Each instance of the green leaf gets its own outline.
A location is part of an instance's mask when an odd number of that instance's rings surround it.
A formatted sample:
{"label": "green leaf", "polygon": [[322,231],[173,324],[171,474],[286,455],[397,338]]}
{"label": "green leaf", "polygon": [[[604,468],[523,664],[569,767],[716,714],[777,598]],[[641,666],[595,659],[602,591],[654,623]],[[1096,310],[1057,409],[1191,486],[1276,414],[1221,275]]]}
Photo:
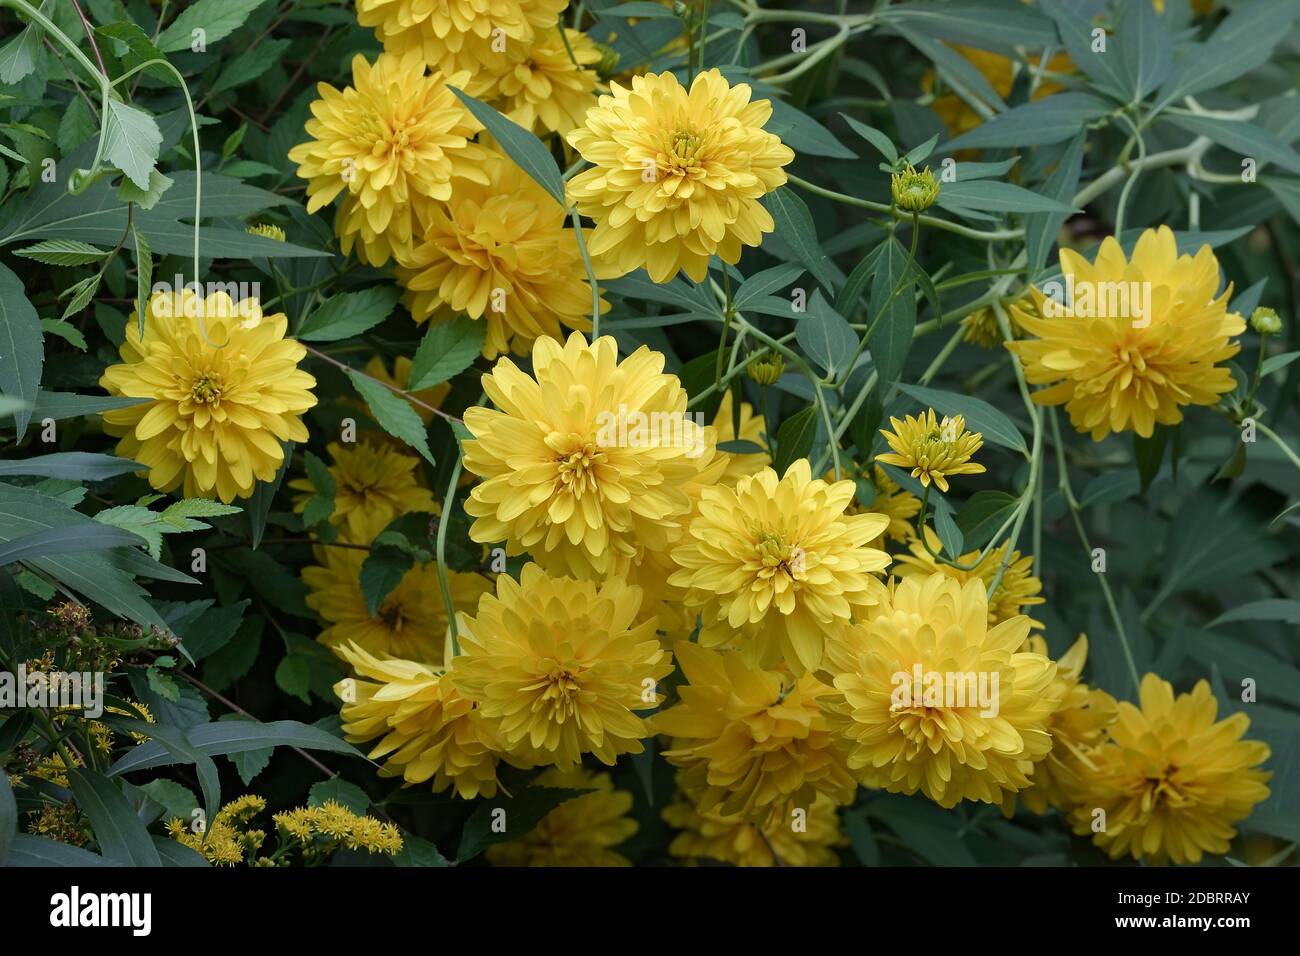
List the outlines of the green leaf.
{"label": "green leaf", "polygon": [[[523,838],[554,808],[591,790],[542,787],[530,787],[509,798],[502,791],[497,798],[484,800],[464,824],[456,862],[463,862],[477,856],[489,845]],[[502,819],[499,811],[504,811],[504,832],[496,832],[493,827],[494,819]]]}
{"label": "green leaf", "polygon": [[1006,110],[1006,104],[984,74],[968,59],[949,47],[904,26],[900,25],[895,29],[927,59],[933,63],[937,71],[947,84],[965,99],[972,99],[982,102],[989,108],[1000,111]]}
{"label": "green leaf", "polygon": [[219,808],[221,794],[217,767],[211,757],[191,744],[184,729],[159,722],[150,723],[140,719],[109,714],[105,719],[108,724],[120,732],[144,735],[164,748],[180,762],[194,765],[204,799],[206,820],[213,820]]}
{"label": "green leaf", "polygon": [[1224,613],[1209,624],[1211,628],[1224,624],[1242,621],[1281,621],[1289,624],[1300,625],[1300,601],[1285,599],[1265,599],[1241,605]]}
{"label": "green leaf", "polygon": [[975,46],[983,49],[1012,53],[1018,45],[1038,50],[1057,41],[1049,20],[1031,8],[1027,9],[1016,0],[977,0],[977,2],[946,3],[918,2],[899,4],[880,11],[879,18],[881,22],[892,26],[900,24],[932,37],[954,44]]}
{"label": "green leaf", "polygon": [[783,476],[790,465],[801,458],[807,457],[817,433],[817,410],[815,406],[810,406],[799,411],[782,422],[777,434],[777,446],[773,467],[779,476]]}
{"label": "green leaf", "polygon": [[[1029,275],[1036,274],[1044,265],[1053,246],[1061,226],[1069,216],[1068,212],[1055,211],[1029,214],[1025,219],[1026,248]],[[1051,174],[1041,188],[1042,195],[1068,204],[1077,190],[1082,166],[1082,160],[1087,138],[1084,130],[1072,139]]]}
{"label": "green leaf", "polygon": [[277,687],[286,694],[297,698],[306,704],[310,704],[310,664],[303,657],[290,654],[281,659],[276,669],[274,676]]}
{"label": "green leaf", "polygon": [[678,20],[678,15],[669,8],[648,0],[633,0],[633,2],[624,3],[602,10],[593,10],[596,16],[603,18],[667,19]]}
{"label": "green leaf", "polygon": [[27,298],[22,281],[4,265],[0,263],[0,393],[21,400],[25,405],[13,411],[18,441],[23,439],[37,400],[44,361],[43,335],[36,311]]}
{"label": "green leaf", "polygon": [[866,254],[851,271],[835,300],[835,308],[840,314],[848,316],[853,314],[862,295],[870,284],[880,256],[884,254],[886,244],[882,242]]}
{"label": "green leaf", "polygon": [[257,47],[246,51],[230,61],[222,70],[210,93],[214,95],[233,89],[258,79],[280,60],[291,44],[290,39],[263,39]]}
{"label": "green leaf", "polygon": [[361,788],[338,777],[329,780],[317,782],[310,788],[307,803],[309,807],[319,807],[330,801],[340,804],[358,815],[364,815],[370,807],[370,798]]}
{"label": "green leaf", "polygon": [[833,377],[838,375],[857,352],[859,340],[847,321],[826,302],[821,290],[815,288],[806,313],[796,324],[796,339],[806,354],[815,361]]}
{"label": "green leaf", "polygon": [[0,772],[0,866],[4,866],[9,856],[17,831],[17,805],[6,773]]}
{"label": "green leaf", "polygon": [[154,118],[145,111],[110,97],[105,121],[104,146],[107,159],[120,169],[130,181],[143,191],[148,191],[162,141],[162,135]]}
{"label": "green leaf", "polygon": [[[199,751],[209,756],[228,755],[281,746],[338,753],[353,756],[362,756],[360,752],[341,739],[321,729],[295,721],[286,720],[264,723],[243,719],[202,724],[189,728],[185,735],[189,743]],[[125,753],[109,770],[112,775],[184,763],[160,744],[151,740]]]}
{"label": "green leaf", "polygon": [[[124,180],[117,190],[117,198],[124,203],[135,203],[140,209],[147,210],[153,209],[167,190],[174,184],[174,180],[165,175],[155,168],[150,172],[147,189],[138,188],[131,180]],[[133,230],[134,234],[139,235],[138,230]]]}
{"label": "green leaf", "polygon": [[238,506],[224,504],[213,500],[196,498],[178,500],[171,504],[160,514],[163,519],[186,519],[220,517],[232,515],[240,513],[243,509]]}
{"label": "green leaf", "polygon": [[407,391],[417,392],[445,382],[469,367],[481,352],[486,334],[486,322],[459,315],[449,321],[433,325],[423,338],[413,357]]}
{"label": "green leaf", "polygon": [[381,285],[354,292],[337,294],[328,299],[305,319],[295,337],[304,341],[334,341],[359,335],[386,320],[401,297],[401,291],[393,285]]}
{"label": "green leaf", "polygon": [[1255,158],[1260,164],[1273,163],[1292,173],[1300,173],[1300,153],[1268,131],[1245,120],[1232,120],[1219,117],[1194,115],[1182,113],[1166,113],[1162,116],[1167,122],[1200,136],[1204,136],[1213,142],[1245,157]]}
{"label": "green leaf", "polygon": [[274,479],[269,482],[257,482],[246,512],[249,520],[251,546],[255,551],[260,545],[274,498],[282,483],[292,457],[293,443],[282,442],[283,460]]}
{"label": "green leaf", "polygon": [[450,865],[433,842],[410,834],[403,834],[403,848],[393,859],[394,865],[401,867],[446,867]]}
{"label": "green leaf", "polygon": [[161,860],[148,832],[117,785],[98,773],[76,768],[66,770],[70,785],[78,806],[90,820],[95,837],[106,860],[134,866],[161,866]]}
{"label": "green leaf", "polygon": [[870,825],[863,811],[850,809],[843,813],[842,818],[844,829],[847,833],[858,861],[865,867],[872,867],[880,865],[880,851]]}
{"label": "green leaf", "polygon": [[915,385],[900,384],[899,388],[922,404],[943,415],[963,415],[968,430],[980,432],[986,440],[1028,455],[1028,448],[1022,436],[1012,421],[990,404],[978,398]]}
{"label": "green leaf", "polygon": [[777,236],[790,247],[796,257],[821,284],[828,294],[834,294],[835,283],[830,260],[818,243],[816,228],[807,205],[789,187],[782,187],[762,197],[761,202],[773,217]]}
{"label": "green leaf", "polygon": [[118,864],[92,852],[43,837],[27,834],[18,834],[14,839],[6,867],[58,867],[80,869],[88,867],[112,867]]}
{"label": "green leaf", "polygon": [[935,524],[935,529],[944,548],[950,557],[957,558],[962,554],[964,541],[963,535],[952,513],[951,508],[936,509],[934,514]]}
{"label": "green leaf", "polygon": [[1156,476],[1164,459],[1170,429],[1165,426],[1156,426],[1152,436],[1148,438],[1143,438],[1135,433],[1133,437],[1135,462],[1139,476],[1139,494],[1144,493]]}
{"label": "green leaf", "polygon": [[939,206],[960,213],[970,209],[1009,213],[1057,213],[1066,216],[1075,211],[1068,203],[1033,192],[1013,184],[992,180],[961,180],[951,183],[943,184],[937,202]]}
{"label": "green leaf", "polygon": [[949,153],[964,149],[985,148],[1021,148],[1062,142],[1075,136],[1082,128],[1106,115],[1113,108],[1105,99],[1086,93],[1064,92],[1025,104],[994,117],[976,128],[943,144],[940,152]]}
{"label": "green leaf", "polygon": [[359,583],[371,617],[376,616],[388,595],[396,588],[414,564],[412,556],[402,549],[391,546],[379,546],[371,549],[360,568]]}
{"label": "green leaf", "polygon": [[155,779],[136,786],[163,808],[165,821],[176,817],[188,822],[191,818],[193,810],[199,807],[199,802],[190,789],[176,782],[165,779]]}
{"label": "green leaf", "polygon": [[147,402],[149,399],[86,395],[40,390],[31,416],[38,420],[50,418],[56,421],[95,414],[115,409],[129,407]]}
{"label": "green leaf", "polygon": [[911,349],[916,321],[916,300],[912,291],[908,265],[908,253],[896,238],[891,237],[882,244],[881,252],[876,261],[871,291],[869,312],[875,327],[870,331],[867,343],[878,374],[878,387],[883,395],[900,378],[906,358]]}
{"label": "green leaf", "polygon": [[18,561],[29,562],[37,558],[52,555],[79,554],[119,547],[138,545],[142,543],[138,535],[125,530],[106,527],[98,530],[76,526],[50,528],[12,539],[0,545],[0,568]]}
{"label": "green leaf", "polygon": [[988,543],[1016,509],[1020,499],[1005,492],[987,490],[974,493],[956,516],[956,524],[964,539],[965,547],[972,550],[982,548]]}
{"label": "green leaf", "polygon": [[1266,377],[1290,365],[1300,357],[1300,351],[1293,351],[1272,356],[1266,358],[1262,365],[1261,372],[1261,377]]}
{"label": "green leaf", "polygon": [[310,528],[323,521],[327,521],[334,512],[337,485],[335,479],[323,462],[309,450],[305,455],[305,467],[307,474],[313,485],[314,493],[306,503],[303,513],[304,525]]}
{"label": "green leaf", "polygon": [[[110,49],[123,51],[124,66],[135,66],[157,59],[166,58],[140,26],[128,20],[120,20],[94,29],[96,33],[111,40]],[[155,64],[144,69],[149,75],[170,83],[175,81],[170,73],[160,65]]]}
{"label": "green leaf", "polygon": [[86,142],[98,132],[98,125],[85,98],[79,96],[72,99],[61,116],[56,136],[56,141],[61,155],[66,157],[77,147]]}
{"label": "green leaf", "polygon": [[43,332],[61,337],[70,344],[82,351],[87,351],[87,344],[80,330],[63,319],[42,318],[40,322]]}
{"label": "green leaf", "polygon": [[1174,69],[1161,92],[1159,103],[1164,104],[1219,87],[1251,72],[1269,61],[1276,45],[1291,35],[1291,24],[1300,14],[1300,5],[1293,0],[1246,0],[1237,4],[1205,43],[1187,45],[1176,59]]}
{"label": "green leaf", "polygon": [[66,239],[54,239],[40,242],[22,249],[14,250],[15,254],[50,265],[65,266],[78,266],[100,261],[108,252],[87,243]]}
{"label": "green leaf", "polygon": [[798,154],[850,160],[857,159],[857,155],[846,147],[824,126],[808,115],[784,100],[773,98],[769,100],[772,108],[772,115],[765,125],[765,130],[779,137],[783,143]]}
{"label": "green leaf", "polygon": [[9,461],[0,461],[0,476],[21,475],[30,475],[79,481],[96,481],[142,470],[142,465],[131,460],[103,454],[80,452],[66,452],[32,456],[31,458]]}
{"label": "green leaf", "polygon": [[541,186],[562,208],[566,208],[564,184],[559,171],[548,149],[535,135],[502,115],[492,107],[450,85],[453,92],[515,163]]}
{"label": "green leaf", "polygon": [[746,305],[751,301],[784,289],[801,276],[805,270],[802,265],[791,263],[783,263],[750,276],[740,285],[733,297],[733,307],[738,311],[743,311]]}
{"label": "green leaf", "polygon": [[[41,46],[43,31],[37,24],[29,23],[0,50],[0,84],[15,85],[35,70],[36,64],[36,56]],[[52,0],[42,0],[39,9],[41,13],[48,15]]]}
{"label": "green leaf", "polygon": [[62,294],[66,295],[72,293],[71,299],[62,316],[62,320],[66,320],[71,316],[82,311],[89,303],[91,299],[98,289],[101,281],[102,273],[98,273],[75,284]]}
{"label": "green leaf", "polygon": [[157,45],[163,52],[168,53],[191,49],[194,42],[193,30],[202,30],[204,44],[211,44],[226,37],[244,24],[250,14],[266,0],[200,0],[185,7],[173,22],[158,37]]}
{"label": "green leaf", "polygon": [[1129,98],[1126,94],[1127,87],[1119,55],[1110,43],[1102,50],[1094,50],[1093,32],[1095,25],[1087,14],[1079,10],[1077,0],[1040,0],[1039,7],[1054,20],[1070,59],[1091,80],[1094,87],[1121,102],[1127,102]]}
{"label": "green leaf", "polygon": [[159,854],[163,867],[187,867],[210,868],[211,864],[197,851],[167,836],[152,836],[151,838]]}
{"label": "green leaf", "polygon": [[1173,38],[1156,13],[1154,3],[1130,2],[1126,6],[1116,32],[1120,62],[1126,81],[1126,89],[1132,102],[1140,101],[1162,84],[1168,76],[1172,67]]}
{"label": "green leaf", "polygon": [[956,828],[961,826],[961,821],[939,807],[926,801],[910,800],[892,795],[874,799],[868,805],[868,813],[888,826],[909,850],[926,862],[938,866],[974,866],[977,862],[966,843],[957,837]]}
{"label": "green leaf", "polygon": [[410,405],[378,382],[355,371],[350,371],[348,375],[354,387],[368,406],[377,423],[387,432],[413,448],[430,464],[435,464],[429,447],[426,428]]}

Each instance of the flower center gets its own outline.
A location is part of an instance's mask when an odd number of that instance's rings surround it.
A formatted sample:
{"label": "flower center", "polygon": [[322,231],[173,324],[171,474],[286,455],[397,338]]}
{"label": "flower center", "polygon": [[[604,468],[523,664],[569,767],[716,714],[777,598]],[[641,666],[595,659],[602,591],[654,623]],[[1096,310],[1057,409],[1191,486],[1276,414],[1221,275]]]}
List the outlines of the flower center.
{"label": "flower center", "polygon": [[400,601],[391,601],[385,603],[381,608],[377,617],[386,629],[392,632],[398,632],[402,630],[405,618],[404,607]]}
{"label": "flower center", "polygon": [[756,544],[758,556],[765,569],[770,569],[771,573],[783,572],[792,579],[804,571],[805,554],[802,548],[787,543],[782,532],[764,530],[759,533]]}
{"label": "flower center", "polygon": [[698,165],[699,154],[703,147],[703,138],[693,131],[687,130],[678,130],[672,134],[669,150],[669,156],[674,165],[680,167],[687,167]]}
{"label": "flower center", "polygon": [[191,386],[191,397],[194,402],[200,404],[216,404],[221,398],[223,384],[220,376],[212,372],[204,372],[194,379]]}
{"label": "flower center", "polygon": [[551,719],[561,722],[575,715],[582,688],[576,672],[555,659],[548,659],[542,663],[546,669],[541,686],[541,694],[534,706],[534,710],[545,708],[549,710]]}
{"label": "flower center", "polygon": [[597,450],[596,444],[590,440],[577,445],[570,453],[559,455],[556,459],[558,467],[558,477],[564,488],[576,497],[580,497],[585,493],[595,493],[598,488],[596,469],[605,459],[605,453]]}

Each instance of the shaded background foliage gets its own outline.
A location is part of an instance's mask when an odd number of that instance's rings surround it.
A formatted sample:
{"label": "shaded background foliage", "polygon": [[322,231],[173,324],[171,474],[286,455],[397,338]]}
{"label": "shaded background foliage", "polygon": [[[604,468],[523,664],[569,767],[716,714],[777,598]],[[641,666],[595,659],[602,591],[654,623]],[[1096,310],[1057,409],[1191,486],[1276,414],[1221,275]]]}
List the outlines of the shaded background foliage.
{"label": "shaded background foliage", "polygon": [[[1170,0],[1154,35],[1137,2],[973,0],[948,3],[813,3],[786,20],[765,21],[717,3],[699,60],[777,100],[770,129],[796,151],[792,183],[767,199],[778,229],[730,274],[736,302],[754,326],[824,368],[871,329],[867,362],[825,396],[794,368],[764,392],[742,375],[730,387],[764,413],[785,460],[805,454],[829,468],[828,434],[814,401],[837,423],[874,372],[881,381],[983,398],[1022,444],[1031,430],[1008,356],[951,337],[975,306],[1056,274],[1056,239],[1090,256],[1122,214],[1126,247],[1144,226],[1171,224],[1184,250],[1213,245],[1242,315],[1267,304],[1286,317],[1282,356],[1300,351],[1300,153],[1298,3],[1255,0],[1198,19],[1184,0]],[[0,344],[0,448],[0,548],[39,526],[75,527],[81,548],[10,560],[0,572],[0,648],[9,662],[41,657],[37,619],[58,588],[90,600],[102,620],[120,616],[147,629],[115,686],[149,705],[160,724],[181,734],[174,767],[116,775],[88,768],[83,785],[111,791],[91,820],[100,854],[149,862],[148,823],[188,799],[159,781],[181,783],[190,800],[206,799],[203,763],[185,752],[184,733],[235,718],[293,722],[214,762],[223,794],[253,788],[277,809],[331,796],[390,815],[408,834],[405,865],[474,858],[491,835],[478,805],[379,780],[366,762],[327,752],[339,724],[332,686],[344,670],[322,645],[297,572],[312,561],[308,525],[279,480],[233,509],[151,503],[114,521],[152,551],[113,537],[103,513],[149,494],[148,483],[114,460],[95,413],[114,406],[96,384],[113,361],[141,281],[191,275],[195,159],[185,98],[167,72],[148,66],[130,80],[131,101],[152,123],[108,158],[118,167],[75,196],[65,187],[95,152],[97,96],[63,49],[31,37],[5,8],[0,66]],[[1242,445],[1237,427],[1208,408],[1191,408],[1184,422],[1144,442],[1114,437],[1098,444],[1065,428],[1063,457],[1092,547],[1103,548],[1119,621],[1109,614],[1091,556],[1075,537],[1055,452],[1042,451],[1041,495],[1020,549],[1036,550],[1047,603],[1034,609],[1056,657],[1084,630],[1091,639],[1089,681],[1124,700],[1136,696],[1117,630],[1122,623],[1140,674],[1153,669],[1182,689],[1208,676],[1225,713],[1243,709],[1272,751],[1272,797],[1247,820],[1236,859],[1290,861],[1300,836],[1300,687],[1297,469],[1272,441]],[[208,0],[172,6],[85,0],[108,75],[115,77],[163,53],[194,94],[202,171],[201,275],[274,289],[296,335],[354,370],[372,356],[415,356],[427,334],[426,377],[451,383],[442,407],[455,414],[479,399],[479,332],[463,322],[424,333],[399,306],[390,275],[339,254],[328,215],[310,216],[286,152],[300,141],[317,80],[345,86],[352,56],[380,50],[347,3]],[[919,798],[864,793],[843,815],[846,863],[1100,863],[1103,857],[1055,820],[964,804],[949,813]],[[602,324],[627,352],[644,343],[662,352],[710,417],[722,307],[708,288],[682,277],[658,287],[639,273],[601,286],[613,307]],[[889,177],[877,167],[892,149],[939,168],[943,157],[978,148],[989,177],[955,184],[931,214],[960,228],[923,227],[916,258],[929,276],[908,281],[902,301],[885,303],[902,271],[912,227],[889,216]],[[682,31],[679,19],[593,0],[581,25],[628,62],[682,69],[682,51],[654,54]],[[670,767],[649,755],[621,760],[614,781],[635,795],[639,832],[621,851],[636,863],[665,863],[670,832],[659,816],[674,790]],[[1078,69],[1046,109],[1029,99],[1028,70],[1001,94],[955,50],[959,44],[1022,59],[1027,52],[1069,51]],[[366,397],[342,366],[312,359],[321,404],[307,415],[311,443],[293,451],[288,474],[302,475]],[[878,388],[853,411],[840,447],[844,462],[863,461],[884,447],[876,429],[890,415],[916,411],[922,392]],[[1259,394],[1265,419],[1294,449],[1300,364],[1277,358]],[[1024,487],[1029,466],[1020,456],[986,447],[987,474],[965,479],[951,497],[958,514],[973,495]],[[458,452],[451,422],[437,417],[428,428],[428,487],[446,488]],[[64,852],[11,836],[39,797],[0,798],[0,854]],[[483,562],[459,502],[446,517],[448,565],[469,571]],[[557,799],[509,770],[512,828],[540,818]],[[988,118],[959,141],[951,139],[931,96],[981,102]],[[1178,162],[1144,167],[1126,198],[1133,129],[1118,114],[1142,105],[1142,156],[1181,152]],[[807,29],[809,50],[774,84],[749,72],[788,54],[794,27]],[[1119,66],[1082,54],[1095,15],[1113,24]],[[0,742],[9,754],[40,739],[21,713],[5,712]],[[43,6],[67,36],[83,36],[74,6]],[[136,840],[110,847],[100,830],[127,813]],[[875,14],[841,44],[829,15]],[[402,529],[413,548],[433,553],[432,528],[420,521]],[[1247,332],[1236,366],[1253,370],[1261,339]],[[282,226],[285,244],[246,232],[251,222]],[[207,24],[207,52],[190,51],[190,26]],[[188,575],[192,548],[206,549],[206,574]],[[1028,272],[1004,278],[1007,270],[1027,241]],[[185,655],[147,634],[150,627],[180,637]],[[791,312],[790,288],[810,295],[808,313]],[[1242,156],[1258,162],[1258,181],[1240,182]],[[1242,680],[1257,681],[1259,702],[1241,703]],[[41,441],[42,419],[58,420],[56,442]],[[548,144],[560,170],[568,166],[562,146]],[[46,159],[56,163],[53,183],[40,180]]]}

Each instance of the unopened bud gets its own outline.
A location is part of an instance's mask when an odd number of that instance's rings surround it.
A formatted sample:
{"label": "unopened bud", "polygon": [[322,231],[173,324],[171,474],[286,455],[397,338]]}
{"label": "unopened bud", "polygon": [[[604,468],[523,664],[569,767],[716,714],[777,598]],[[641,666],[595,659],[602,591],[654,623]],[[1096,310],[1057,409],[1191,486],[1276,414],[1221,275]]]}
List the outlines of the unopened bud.
{"label": "unopened bud", "polygon": [[902,172],[894,173],[891,178],[891,189],[894,202],[899,208],[911,212],[919,212],[933,205],[940,193],[939,185],[928,167],[919,172],[909,163]]}
{"label": "unopened bud", "polygon": [[1261,336],[1278,335],[1282,330],[1283,326],[1281,318],[1274,309],[1266,307],[1260,307],[1255,309],[1250,318],[1251,327]]}
{"label": "unopened bud", "polygon": [[774,352],[769,352],[753,361],[747,366],[747,373],[752,381],[763,386],[771,385],[780,379],[784,371],[784,362],[780,355]]}

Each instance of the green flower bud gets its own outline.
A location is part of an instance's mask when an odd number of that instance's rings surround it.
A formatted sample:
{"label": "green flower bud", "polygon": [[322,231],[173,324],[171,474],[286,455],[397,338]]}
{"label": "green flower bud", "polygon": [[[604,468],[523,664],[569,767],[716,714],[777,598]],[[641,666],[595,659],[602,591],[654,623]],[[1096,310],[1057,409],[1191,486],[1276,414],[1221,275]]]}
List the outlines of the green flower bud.
{"label": "green flower bud", "polygon": [[1257,307],[1250,317],[1250,325],[1256,332],[1262,336],[1277,335],[1282,331],[1283,325],[1281,318],[1274,309],[1266,307]]}
{"label": "green flower bud", "polygon": [[911,212],[920,212],[933,205],[940,193],[940,186],[928,167],[919,173],[909,162],[903,171],[894,173],[891,178],[891,189],[894,202],[899,208]]}
{"label": "green flower bud", "polygon": [[784,362],[780,355],[774,352],[769,352],[748,364],[747,373],[751,380],[760,385],[766,386],[774,384],[782,375],[784,371]]}

